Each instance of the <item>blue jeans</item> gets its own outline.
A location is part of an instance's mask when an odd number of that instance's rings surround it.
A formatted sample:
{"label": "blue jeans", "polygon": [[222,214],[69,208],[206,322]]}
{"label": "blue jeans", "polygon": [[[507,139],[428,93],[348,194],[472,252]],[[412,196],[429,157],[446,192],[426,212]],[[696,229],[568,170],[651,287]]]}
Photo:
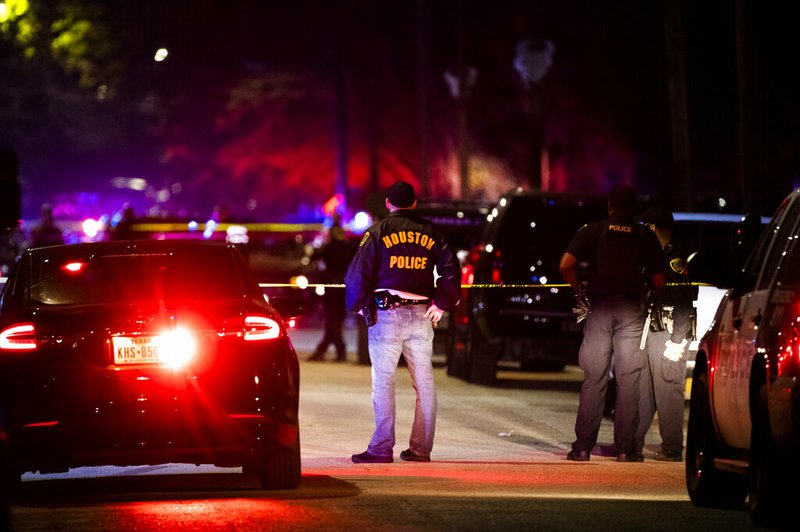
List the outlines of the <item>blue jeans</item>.
{"label": "blue jeans", "polygon": [[395,400],[396,372],[400,356],[404,355],[416,394],[416,406],[409,447],[412,452],[423,457],[429,457],[432,449],[435,430],[437,403],[432,364],[433,328],[430,318],[423,317],[427,309],[427,305],[412,305],[393,309],[378,311],[377,323],[368,329],[368,339],[369,353],[372,366],[372,397],[376,426],[367,451],[376,456],[392,456],[395,442],[396,405]]}
{"label": "blue jeans", "polygon": [[614,420],[614,442],[619,453],[632,453],[637,451],[634,440],[637,427],[640,398],[640,378],[646,362],[644,353],[639,347],[646,315],[638,300],[613,297],[605,297],[592,302],[592,309],[585,323],[584,335],[579,354],[579,364],[584,373],[575,428],[576,436],[572,449],[590,451],[596,443],[602,419],[610,371],[613,366],[617,392]]}

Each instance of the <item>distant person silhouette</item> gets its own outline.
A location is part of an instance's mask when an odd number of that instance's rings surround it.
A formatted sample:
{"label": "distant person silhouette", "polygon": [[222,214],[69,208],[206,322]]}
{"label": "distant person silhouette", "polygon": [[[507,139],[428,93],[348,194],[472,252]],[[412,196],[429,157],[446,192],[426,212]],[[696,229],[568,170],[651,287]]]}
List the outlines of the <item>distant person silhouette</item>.
{"label": "distant person silhouette", "polygon": [[62,231],[54,223],[53,209],[52,205],[48,203],[44,203],[41,207],[40,219],[36,226],[31,230],[30,239],[30,247],[41,247],[64,244],[65,242]]}
{"label": "distant person silhouette", "polygon": [[134,208],[130,205],[126,205],[123,210],[121,217],[117,225],[112,230],[109,235],[109,240],[129,240],[134,238],[133,224],[135,223],[136,219]]}
{"label": "distant person silhouette", "polygon": [[[336,361],[346,361],[346,345],[343,338],[342,328],[346,313],[345,300],[345,292],[343,288],[330,287],[326,289],[323,298],[323,305],[325,317],[325,329],[324,336],[308,360],[315,361],[323,361],[329,346],[333,345],[336,351]],[[343,284],[345,272],[356,251],[355,247],[346,237],[345,232],[340,226],[334,225],[328,233],[329,240],[312,256],[312,260],[320,260],[325,267],[320,277],[323,282],[329,284]]]}

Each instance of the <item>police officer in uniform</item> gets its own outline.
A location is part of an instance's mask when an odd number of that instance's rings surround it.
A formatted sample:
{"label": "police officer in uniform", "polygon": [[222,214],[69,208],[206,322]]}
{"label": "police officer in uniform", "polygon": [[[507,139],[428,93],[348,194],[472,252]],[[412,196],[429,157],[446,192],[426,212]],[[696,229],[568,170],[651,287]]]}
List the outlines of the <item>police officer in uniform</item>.
{"label": "police officer in uniform", "polygon": [[656,461],[681,462],[683,447],[684,399],[686,368],[685,348],[693,336],[695,314],[693,302],[697,297],[698,288],[689,284],[685,254],[671,242],[674,217],[670,211],[660,206],[655,206],[636,219],[651,227],[664,251],[666,264],[665,272],[667,285],[655,298],[645,347],[647,362],[642,378],[642,389],[636,445],[640,452],[643,448],[645,438],[657,409],[659,430],[662,441],[661,449],[655,456]]}
{"label": "police officer in uniform", "polygon": [[[460,286],[460,268],[454,252],[434,229],[433,224],[414,213],[416,198],[412,185],[399,180],[389,188],[385,203],[390,215],[368,229],[345,275],[347,309],[364,314],[368,327],[368,347],[372,370],[372,396],[376,427],[366,451],[351,456],[354,463],[392,463],[395,440],[395,375],[400,356],[404,356],[416,393],[416,405],[409,448],[400,453],[400,459],[408,461],[429,461],[434,439],[437,405],[431,357],[433,348],[433,329],[445,311],[450,309],[458,302]],[[439,278],[434,283],[434,267]]]}
{"label": "police officer in uniform", "polygon": [[[569,244],[560,261],[560,269],[565,281],[575,290],[578,306],[585,315],[584,337],[579,353],[579,364],[584,373],[575,428],[576,438],[567,456],[567,460],[586,461],[596,443],[603,415],[608,378],[612,363],[617,385],[614,425],[614,441],[619,462],[641,462],[643,458],[636,448],[634,438],[638,419],[640,378],[645,362],[639,347],[646,315],[643,294],[648,286],[661,287],[664,283],[662,251],[654,234],[633,219],[636,203],[635,191],[628,185],[617,185],[608,194],[609,219],[588,224],[580,229]],[[580,263],[588,263],[587,284],[585,290],[579,276]]]}

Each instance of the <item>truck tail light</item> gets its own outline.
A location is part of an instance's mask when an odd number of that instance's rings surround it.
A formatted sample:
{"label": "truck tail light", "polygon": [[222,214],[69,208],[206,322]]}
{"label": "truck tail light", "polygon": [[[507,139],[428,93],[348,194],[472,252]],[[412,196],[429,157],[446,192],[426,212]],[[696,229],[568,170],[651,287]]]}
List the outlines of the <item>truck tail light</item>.
{"label": "truck tail light", "polygon": [[474,270],[474,266],[471,264],[464,264],[461,269],[462,277],[461,281],[462,285],[473,285],[475,280]]}
{"label": "truck tail light", "polygon": [[12,325],[0,332],[0,349],[14,351],[31,351],[37,348],[35,333],[35,329],[33,324],[27,323]]}

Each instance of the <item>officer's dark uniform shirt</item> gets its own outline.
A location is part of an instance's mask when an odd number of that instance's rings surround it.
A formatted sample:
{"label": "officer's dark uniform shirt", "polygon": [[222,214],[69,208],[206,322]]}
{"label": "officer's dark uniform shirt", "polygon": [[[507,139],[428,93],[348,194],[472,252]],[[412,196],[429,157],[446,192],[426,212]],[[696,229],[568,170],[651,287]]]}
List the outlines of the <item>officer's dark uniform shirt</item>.
{"label": "officer's dark uniform shirt", "polygon": [[679,343],[684,339],[689,337],[692,328],[693,302],[698,297],[698,288],[689,284],[688,272],[685,260],[685,254],[677,247],[669,243],[663,250],[665,257],[665,278],[667,285],[664,290],[657,293],[655,304],[661,306],[672,306],[673,330],[671,341]]}
{"label": "officer's dark uniform shirt", "polygon": [[[432,223],[407,208],[390,213],[388,217],[372,226],[365,232],[358,249],[345,275],[346,295],[346,305],[349,310],[358,311],[364,307],[373,291],[378,288],[398,290],[432,298],[435,305],[442,310],[449,310],[458,303],[460,288],[460,266],[453,251],[434,228]],[[439,277],[434,286],[434,266]]]}
{"label": "officer's dark uniform shirt", "polygon": [[653,274],[664,273],[664,255],[656,235],[648,228],[633,221],[633,217],[613,215],[611,219],[590,223],[580,229],[569,244],[566,251],[576,257],[579,262],[588,262],[587,283],[588,297],[619,296],[638,298],[642,295],[643,288]]}

